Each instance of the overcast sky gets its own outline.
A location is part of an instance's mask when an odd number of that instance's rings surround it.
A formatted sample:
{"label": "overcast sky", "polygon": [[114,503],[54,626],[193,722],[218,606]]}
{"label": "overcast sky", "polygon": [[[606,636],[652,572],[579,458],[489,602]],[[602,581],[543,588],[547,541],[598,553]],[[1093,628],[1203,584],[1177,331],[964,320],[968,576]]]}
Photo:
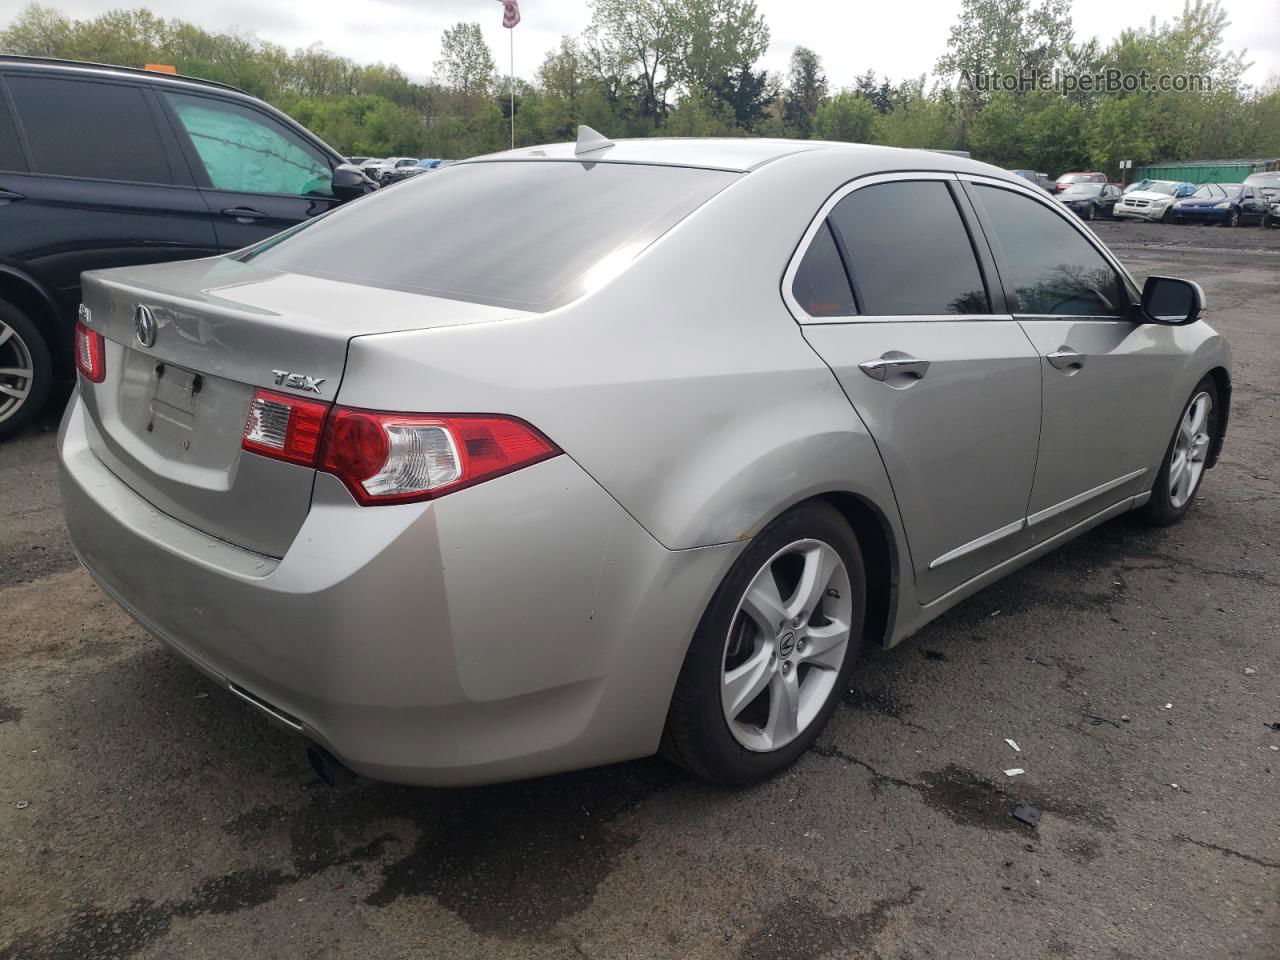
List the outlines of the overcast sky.
{"label": "overcast sky", "polygon": [[[507,71],[509,33],[501,27],[501,5],[493,0],[309,0],[306,4],[248,0],[42,0],[76,17],[93,16],[113,8],[147,6],[161,16],[183,18],[211,30],[242,29],[291,49],[317,43],[359,62],[390,61],[418,80],[431,74],[441,31],[459,20],[480,21],[502,72]],[[783,72],[793,47],[804,44],[819,52],[833,87],[850,85],[854,77],[870,69],[895,81],[928,71],[945,47],[949,30],[960,8],[957,0],[915,0],[911,3],[856,4],[843,0],[756,0],[771,30],[771,43],[764,62],[767,69]],[[520,0],[523,22],[514,30],[516,74],[529,79],[561,35],[581,33],[589,21],[587,0]],[[1254,65],[1244,79],[1259,85],[1280,74],[1280,23],[1276,0],[1224,0],[1233,23],[1226,35],[1231,49],[1247,48]],[[1126,26],[1144,24],[1152,15],[1167,19],[1181,5],[1173,0],[1075,0],[1073,20],[1078,39],[1097,34],[1105,43]],[[3,5],[16,12],[18,2]]]}

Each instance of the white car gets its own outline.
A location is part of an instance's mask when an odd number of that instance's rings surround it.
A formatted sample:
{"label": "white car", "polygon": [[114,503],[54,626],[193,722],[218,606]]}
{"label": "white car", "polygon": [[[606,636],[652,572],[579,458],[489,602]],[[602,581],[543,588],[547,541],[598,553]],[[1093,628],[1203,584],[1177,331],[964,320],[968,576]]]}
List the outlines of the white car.
{"label": "white car", "polygon": [[1114,217],[1169,222],[1172,218],[1173,205],[1176,199],[1194,192],[1194,186],[1175,181],[1149,181],[1140,189],[1132,190],[1124,195],[1114,208]]}

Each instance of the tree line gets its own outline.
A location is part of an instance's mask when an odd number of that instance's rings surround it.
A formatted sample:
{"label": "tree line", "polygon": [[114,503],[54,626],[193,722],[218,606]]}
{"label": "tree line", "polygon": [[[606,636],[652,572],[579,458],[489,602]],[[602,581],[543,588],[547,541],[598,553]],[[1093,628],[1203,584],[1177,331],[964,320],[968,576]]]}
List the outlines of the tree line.
{"label": "tree line", "polygon": [[[760,69],[770,29],[752,0],[588,0],[593,18],[582,36],[566,37],[546,57],[532,82],[514,81],[515,137],[523,145],[571,139],[583,122],[612,137],[744,135],[839,140],[970,151],[980,160],[1052,173],[1087,168],[1117,173],[1118,163],[1280,155],[1280,82],[1274,76],[1261,90],[1244,84],[1245,52],[1228,50],[1222,37],[1229,22],[1219,0],[1189,0],[1175,17],[1124,30],[1108,44],[1074,34],[1070,0],[965,0],[933,74],[893,81],[868,71],[842,90],[829,83],[821,57],[808,47],[797,47],[783,76]],[[444,31],[432,79],[416,83],[395,65],[356,63],[316,45],[292,52],[252,35],[210,32],[181,20],[160,18],[143,7],[80,20],[32,3],[0,32],[0,52],[121,64],[171,63],[181,73],[231,84],[278,106],[346,154],[463,157],[503,149],[510,141],[511,94],[477,23],[459,23]],[[1073,75],[1191,74],[1209,79],[1206,86],[1188,91],[993,89],[976,78],[1055,71]]]}

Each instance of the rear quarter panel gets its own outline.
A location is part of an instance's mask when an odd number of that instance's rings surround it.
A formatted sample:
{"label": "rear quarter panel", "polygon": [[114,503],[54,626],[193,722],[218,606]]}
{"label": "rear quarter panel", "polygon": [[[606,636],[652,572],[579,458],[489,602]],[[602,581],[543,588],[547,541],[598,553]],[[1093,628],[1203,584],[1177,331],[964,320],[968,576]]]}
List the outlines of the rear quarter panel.
{"label": "rear quarter panel", "polygon": [[780,281],[787,262],[811,218],[833,189],[859,172],[850,151],[817,151],[781,159],[741,178],[642,254],[626,272],[595,292],[551,314],[460,328],[365,337],[353,339],[338,402],[356,406],[434,412],[495,412],[520,415],[548,434],[669,550],[748,539],[787,506],[818,493],[844,490],[870,500],[899,527],[891,490],[874,443],[829,369],[807,344],[780,297]]}

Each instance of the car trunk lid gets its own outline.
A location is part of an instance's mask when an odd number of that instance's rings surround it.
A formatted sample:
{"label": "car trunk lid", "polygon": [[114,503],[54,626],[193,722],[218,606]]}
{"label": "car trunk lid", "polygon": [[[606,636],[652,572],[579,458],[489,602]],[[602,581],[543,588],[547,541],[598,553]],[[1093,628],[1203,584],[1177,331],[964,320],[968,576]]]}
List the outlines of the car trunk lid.
{"label": "car trunk lid", "polygon": [[250,401],[258,388],[331,403],[335,399],[345,366],[348,342],[355,336],[501,319],[517,311],[274,271],[224,258],[85,274],[82,291],[90,329],[106,337],[105,378],[100,384],[81,378],[81,391],[91,422],[91,447],[108,468],[158,509],[217,538],[269,556],[283,557],[310,509],[314,469],[246,452],[240,446]]}

